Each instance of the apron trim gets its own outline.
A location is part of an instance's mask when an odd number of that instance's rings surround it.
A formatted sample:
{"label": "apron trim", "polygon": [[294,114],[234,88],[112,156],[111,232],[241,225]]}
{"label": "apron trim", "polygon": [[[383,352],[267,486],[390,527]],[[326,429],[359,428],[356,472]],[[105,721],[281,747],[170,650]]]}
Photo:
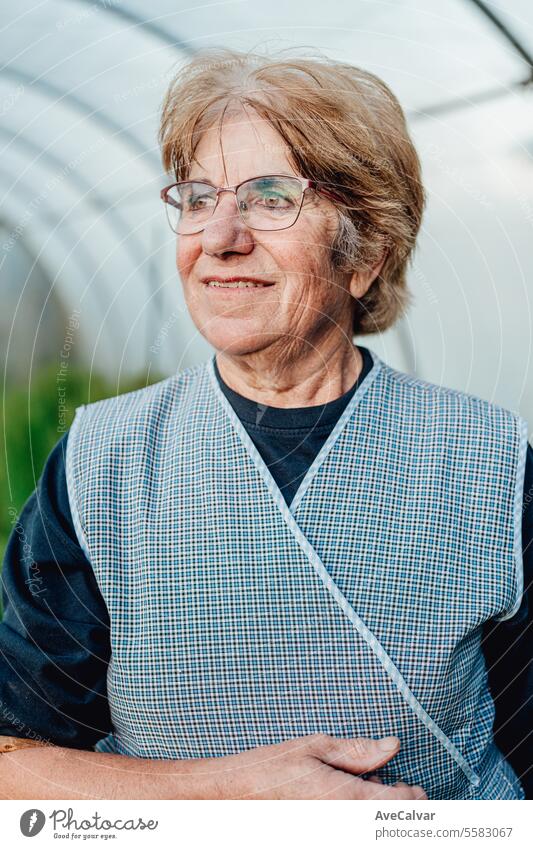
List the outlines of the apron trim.
{"label": "apron trim", "polygon": [[77,434],[86,405],[82,405],[75,409],[74,419],[70,427],[67,439],[66,453],[65,458],[65,474],[68,498],[73,524],[75,530],[79,545],[88,561],[92,566],[92,560],[82,519],[80,514],[77,496],[77,485],[74,470],[73,449],[73,442],[77,438]]}
{"label": "apron trim", "polygon": [[270,471],[221,388],[214,369],[215,354],[207,363],[208,373],[216,396],[273,499],[290,531],[318,575],[326,589],[380,662],[406,702],[422,723],[445,748],[473,786],[479,786],[481,780],[455,746],[424,709],[407,684],[401,673],[378,640],[362,620],[336,585],[318,555],[305,536],[296,522],[293,511],[300,502],[312,479],[325,459],[360,400],[383,366],[381,359],[371,351],[374,362],[372,369],[355,393],[302,482],[289,508]]}
{"label": "apron trim", "polygon": [[517,589],[516,598],[509,612],[494,618],[498,622],[505,621],[513,617],[518,611],[521,605],[524,586],[522,529],[522,520],[526,459],[528,444],[528,424],[524,418],[518,416],[518,426],[520,436],[517,469],[515,481],[514,504],[514,555],[516,571],[516,579]]}
{"label": "apron trim", "polygon": [[368,349],[373,359],[373,365],[366,377],[357,389],[301,482],[289,507],[270,471],[221,388],[215,372],[214,365],[216,355],[212,356],[206,364],[209,376],[217,398],[226,412],[235,430],[239,436],[276,504],[284,516],[287,510],[294,513],[308,487],[332,448],[355,408],[359,403],[381,370],[383,363],[376,353]]}
{"label": "apron trim", "polygon": [[368,349],[373,361],[373,366],[355,392],[351,401],[358,400],[353,404],[350,402],[345,409],[336,424],[329,437],[323,445],[304,477],[289,507],[290,511],[294,515],[311,482],[315,476],[326,457],[352,413],[355,406],[359,403],[374,381],[381,370],[382,366],[382,361],[372,350]]}

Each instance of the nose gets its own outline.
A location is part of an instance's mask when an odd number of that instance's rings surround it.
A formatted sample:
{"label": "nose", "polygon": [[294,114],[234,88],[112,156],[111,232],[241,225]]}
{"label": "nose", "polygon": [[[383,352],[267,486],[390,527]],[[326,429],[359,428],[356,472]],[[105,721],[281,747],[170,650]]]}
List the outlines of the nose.
{"label": "nose", "polygon": [[253,248],[253,236],[251,231],[246,225],[238,211],[236,197],[234,193],[228,190],[221,190],[218,196],[218,201],[211,217],[207,222],[202,233],[202,247],[205,253],[211,255],[218,255],[230,252],[248,254]]}

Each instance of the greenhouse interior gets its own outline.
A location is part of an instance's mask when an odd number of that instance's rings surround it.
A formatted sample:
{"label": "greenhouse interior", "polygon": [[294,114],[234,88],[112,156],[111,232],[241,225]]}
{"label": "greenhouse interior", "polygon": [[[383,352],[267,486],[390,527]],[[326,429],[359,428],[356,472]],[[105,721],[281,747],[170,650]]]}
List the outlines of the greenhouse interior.
{"label": "greenhouse interior", "polygon": [[21,0],[3,5],[1,14],[0,137],[0,273],[3,306],[0,316],[3,387],[0,541],[4,544],[10,530],[10,505],[17,511],[34,487],[46,455],[70,422],[77,405],[153,382],[202,361],[213,352],[187,313],[175,264],[175,238],[167,223],[159,192],[170,180],[163,170],[157,140],[159,115],[166,87],[178,69],[197,53],[212,47],[325,56],[362,67],[382,77],[400,100],[422,163],[427,205],[417,248],[408,273],[413,306],[389,331],[357,339],[393,366],[427,380],[496,402],[533,421],[533,369],[531,351],[533,277],[533,6],[529,0],[483,3],[476,0],[393,0],[361,0],[241,2],[196,5],[176,0],[123,0]]}

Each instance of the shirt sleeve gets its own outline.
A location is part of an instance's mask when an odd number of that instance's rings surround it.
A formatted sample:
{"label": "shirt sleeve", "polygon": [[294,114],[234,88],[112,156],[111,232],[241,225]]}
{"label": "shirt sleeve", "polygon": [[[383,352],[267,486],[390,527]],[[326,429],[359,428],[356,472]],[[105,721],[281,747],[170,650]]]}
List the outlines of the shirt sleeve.
{"label": "shirt sleeve", "polygon": [[91,749],[97,741],[112,730],[107,694],[107,671],[110,655],[109,615],[90,564],[79,546],[72,523],[65,474],[66,433],[58,442],[48,457],[35,490],[25,504],[19,516],[15,516],[4,559],[2,574],[4,614],[0,627],[0,734],[37,739],[72,748]]}
{"label": "shirt sleeve", "polygon": [[533,638],[533,449],[528,445],[526,463],[522,520],[522,540],[524,575],[524,591],[521,605],[517,613],[510,619],[497,623],[491,621],[485,624],[482,644],[488,671],[489,684],[495,705],[494,739],[499,749],[513,767],[524,788],[527,799],[533,799],[533,667],[532,660]]}

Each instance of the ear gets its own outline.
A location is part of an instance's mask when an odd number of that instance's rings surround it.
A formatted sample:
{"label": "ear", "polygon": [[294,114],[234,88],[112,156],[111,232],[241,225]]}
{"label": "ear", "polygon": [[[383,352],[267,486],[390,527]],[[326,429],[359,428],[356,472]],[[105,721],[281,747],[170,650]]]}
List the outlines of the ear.
{"label": "ear", "polygon": [[370,268],[362,267],[353,272],[349,285],[350,292],[353,297],[358,299],[362,298],[369,288],[380,272],[385,262],[387,255],[386,250],[375,265]]}

